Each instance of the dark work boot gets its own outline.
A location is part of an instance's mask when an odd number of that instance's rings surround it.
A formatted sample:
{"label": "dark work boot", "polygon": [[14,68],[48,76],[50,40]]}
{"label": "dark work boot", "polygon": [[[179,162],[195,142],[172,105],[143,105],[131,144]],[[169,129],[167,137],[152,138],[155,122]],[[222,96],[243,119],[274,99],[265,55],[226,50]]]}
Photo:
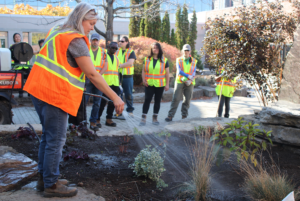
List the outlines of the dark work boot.
{"label": "dark work boot", "polygon": [[146,115],[143,114],[142,117],[141,121],[139,125],[141,126],[145,126],[146,124]]}
{"label": "dark work boot", "polygon": [[99,127],[95,124],[97,123],[91,122],[90,123],[90,129],[95,131],[99,131]]}
{"label": "dark work boot", "polygon": [[78,189],[74,187],[68,187],[64,185],[58,181],[51,187],[45,189],[44,193],[44,197],[71,197],[77,195]]}
{"label": "dark work boot", "polygon": [[159,123],[157,119],[157,116],[159,115],[153,115],[153,117],[152,124],[155,125],[159,125]]}
{"label": "dark work boot", "polygon": [[225,118],[229,118],[229,114],[225,114],[224,116]]}
{"label": "dark work boot", "polygon": [[[40,173],[38,173],[39,179],[38,179],[36,187],[37,191],[41,191],[40,192],[44,191],[44,186],[43,175]],[[61,184],[65,185],[68,185],[68,180],[64,179],[60,179],[58,180]]]}
{"label": "dark work boot", "polygon": [[171,122],[172,121],[172,117],[168,116],[169,117],[165,118],[166,123],[167,122]]}
{"label": "dark work boot", "polygon": [[187,116],[182,115],[182,119],[188,118],[187,117]]}
{"label": "dark work boot", "polygon": [[106,121],[105,125],[108,126],[112,127],[116,127],[117,124],[116,123],[111,120],[113,119],[106,119]]}
{"label": "dark work boot", "polygon": [[96,126],[99,128],[103,127],[102,126],[99,119],[98,121],[97,119]]}

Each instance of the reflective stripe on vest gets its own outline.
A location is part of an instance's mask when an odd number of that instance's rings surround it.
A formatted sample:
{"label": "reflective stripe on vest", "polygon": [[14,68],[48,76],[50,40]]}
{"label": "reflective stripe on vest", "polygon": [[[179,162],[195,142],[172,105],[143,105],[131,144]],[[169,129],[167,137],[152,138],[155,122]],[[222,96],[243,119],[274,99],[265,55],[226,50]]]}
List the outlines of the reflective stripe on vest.
{"label": "reflective stripe on vest", "polygon": [[[185,63],[183,58],[181,57],[182,58],[178,58],[179,66],[181,70],[182,71],[187,74],[189,75],[193,75],[194,72],[196,67],[197,61],[195,58],[191,57],[192,61],[192,62],[187,65]],[[178,71],[176,74],[176,82],[178,83],[182,83],[181,78],[185,76],[180,75]],[[192,84],[195,85],[195,79],[194,79]]]}
{"label": "reflective stripe on vest", "polygon": [[24,90],[31,94],[38,99],[63,110],[71,115],[76,116],[81,102],[85,83],[83,71],[78,67],[72,67],[67,60],[67,52],[69,45],[73,39],[79,38],[83,38],[89,49],[89,42],[86,36],[73,31],[64,31],[52,29],[48,33],[43,46],[40,51],[35,62],[24,87]]}
{"label": "reflective stripe on vest", "polygon": [[145,68],[144,66],[145,77],[149,86],[161,87],[166,86],[165,70],[165,66],[167,61],[167,59],[163,57],[162,59],[162,63],[160,60],[157,60],[157,62],[155,66],[155,68],[153,68],[153,57],[150,58],[150,60],[147,56],[145,59]]}
{"label": "reflective stripe on vest", "polygon": [[104,50],[100,47],[99,47],[97,52],[96,59],[95,61],[94,57],[95,59],[94,54],[91,48],[90,49],[90,55],[93,63],[97,72],[100,73],[100,72],[103,68],[105,63],[106,55]]}
{"label": "reflective stripe on vest", "polygon": [[108,54],[107,56],[108,64],[107,72],[106,70],[103,76],[105,80],[109,86],[119,86],[119,78],[118,67],[120,63],[118,57],[116,55],[112,55],[114,56],[114,61],[112,62],[111,58]]}
{"label": "reflective stripe on vest", "polygon": [[[128,60],[130,55],[133,51],[134,50],[130,48],[126,49],[125,54],[123,54],[122,48],[119,48],[115,54],[118,57],[121,64],[126,63]],[[121,68],[120,67],[119,72],[122,73],[122,75],[133,75],[134,73],[134,66],[130,66],[132,67]]]}

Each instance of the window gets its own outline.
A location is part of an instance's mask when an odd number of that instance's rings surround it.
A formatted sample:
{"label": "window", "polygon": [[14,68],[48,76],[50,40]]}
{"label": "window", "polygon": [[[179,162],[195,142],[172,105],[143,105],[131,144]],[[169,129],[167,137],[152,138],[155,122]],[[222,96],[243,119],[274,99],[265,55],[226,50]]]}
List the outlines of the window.
{"label": "window", "polygon": [[0,32],[0,48],[7,48],[7,32]]}
{"label": "window", "polygon": [[38,51],[40,48],[38,42],[40,39],[45,39],[47,34],[48,33],[43,33],[33,32],[32,35],[32,44],[31,44],[34,51]]}
{"label": "window", "polygon": [[113,35],[113,42],[118,42],[120,39],[120,35]]}
{"label": "window", "polygon": [[29,32],[23,32],[22,35],[22,42],[27,42],[28,44],[29,38]]}

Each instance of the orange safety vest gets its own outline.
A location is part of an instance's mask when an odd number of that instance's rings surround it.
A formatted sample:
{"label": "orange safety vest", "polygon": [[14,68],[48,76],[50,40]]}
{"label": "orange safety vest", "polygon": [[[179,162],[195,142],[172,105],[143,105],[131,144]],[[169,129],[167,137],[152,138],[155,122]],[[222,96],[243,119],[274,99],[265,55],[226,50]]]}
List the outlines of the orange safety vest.
{"label": "orange safety vest", "polygon": [[62,31],[54,28],[49,31],[43,46],[39,53],[24,87],[24,90],[31,94],[35,97],[49,104],[61,109],[72,116],[76,116],[82,99],[85,83],[83,71],[78,66],[77,68],[71,67],[67,60],[67,51],[71,41],[76,38],[83,38],[89,48],[90,47],[88,38],[86,36],[73,31]]}

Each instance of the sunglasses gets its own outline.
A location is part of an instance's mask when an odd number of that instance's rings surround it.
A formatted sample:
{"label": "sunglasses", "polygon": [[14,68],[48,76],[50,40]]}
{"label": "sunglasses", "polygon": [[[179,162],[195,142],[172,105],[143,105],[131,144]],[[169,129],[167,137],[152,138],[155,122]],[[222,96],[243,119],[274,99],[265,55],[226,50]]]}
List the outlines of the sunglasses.
{"label": "sunglasses", "polygon": [[184,50],[186,52],[191,50]]}
{"label": "sunglasses", "polygon": [[120,41],[118,42],[124,43],[126,41]]}
{"label": "sunglasses", "polygon": [[110,48],[113,50],[117,50],[119,48],[113,47]]}

